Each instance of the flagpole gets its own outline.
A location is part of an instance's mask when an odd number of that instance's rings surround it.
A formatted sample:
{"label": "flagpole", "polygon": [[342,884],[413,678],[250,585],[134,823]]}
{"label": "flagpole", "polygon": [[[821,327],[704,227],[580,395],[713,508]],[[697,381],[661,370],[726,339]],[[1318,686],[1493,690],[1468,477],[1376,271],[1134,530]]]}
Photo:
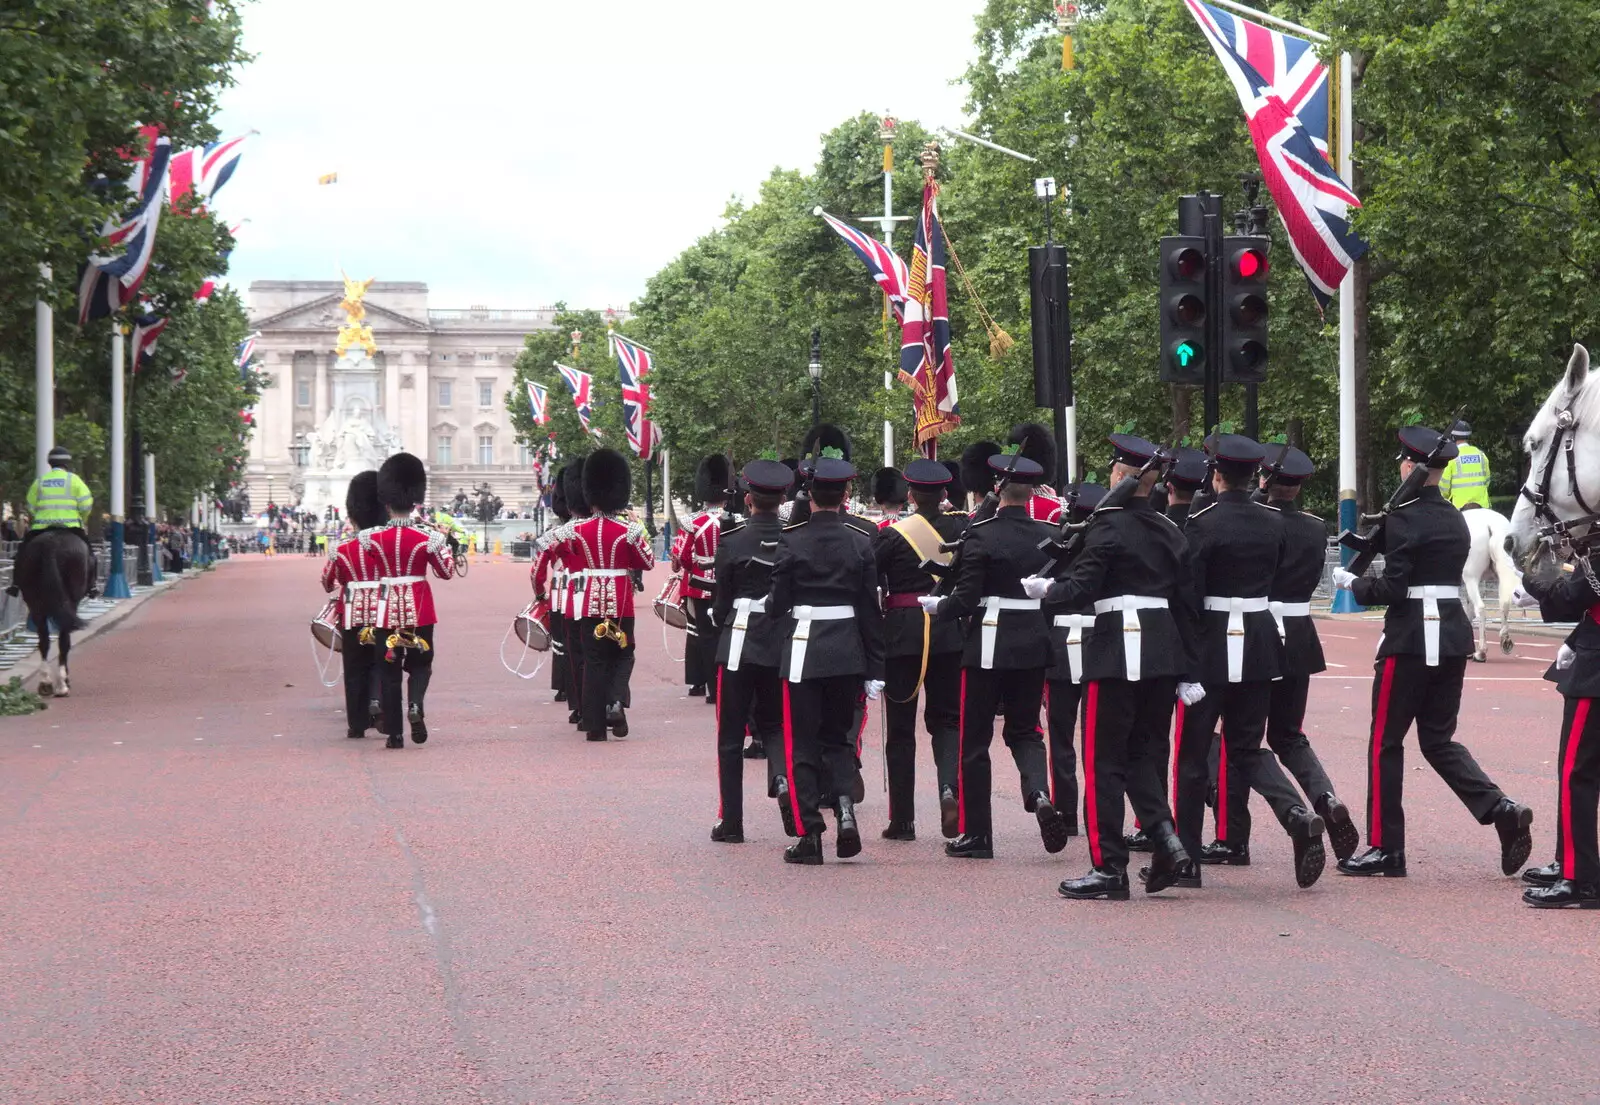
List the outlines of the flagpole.
{"label": "flagpole", "polygon": [[[1356,311],[1354,289],[1357,272],[1352,264],[1341,281],[1339,301],[1339,521],[1341,529],[1355,531],[1358,522],[1357,499],[1355,356]],[[1350,54],[1342,53],[1338,59],[1339,81],[1339,172],[1344,181],[1353,184],[1353,120],[1352,101],[1353,81]],[[1360,609],[1349,590],[1335,589],[1332,605],[1333,612],[1353,612]],[[1343,549],[1341,562],[1349,564],[1353,550]]]}
{"label": "flagpole", "polygon": [[104,591],[105,598],[116,599],[132,597],[125,570],[124,518],[125,514],[125,407],[124,338],[120,319],[113,316],[111,354],[110,529],[111,563]]}
{"label": "flagpole", "polygon": [[[37,299],[35,307],[36,326],[36,475],[42,476],[49,471],[48,454],[53,447],[54,399],[53,376],[53,309],[45,299]],[[52,268],[47,264],[40,264],[39,269],[41,281],[47,285],[52,281]]]}
{"label": "flagpole", "polygon": [[[881,122],[879,136],[883,144],[884,210],[882,226],[885,247],[892,251],[893,205],[893,142],[896,120],[887,114]],[[894,467],[894,433],[892,420],[886,417],[883,424],[883,467]],[[884,374],[884,390],[890,393],[893,389],[893,374],[886,368]],[[888,305],[886,299],[885,312]]]}
{"label": "flagpole", "polygon": [[1304,26],[1232,0],[1207,0],[1207,2],[1226,8],[1255,20],[1273,24],[1318,42],[1326,43],[1330,41],[1328,36],[1310,29]]}

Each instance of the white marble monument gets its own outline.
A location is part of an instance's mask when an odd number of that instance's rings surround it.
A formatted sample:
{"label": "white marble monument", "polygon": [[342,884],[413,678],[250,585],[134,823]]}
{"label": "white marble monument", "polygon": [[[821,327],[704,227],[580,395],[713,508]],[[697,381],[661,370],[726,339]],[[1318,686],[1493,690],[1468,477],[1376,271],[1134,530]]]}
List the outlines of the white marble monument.
{"label": "white marble monument", "polygon": [[355,346],[340,356],[330,372],[334,399],[329,414],[314,431],[306,435],[307,454],[301,507],[320,514],[331,504],[343,515],[350,478],[364,470],[378,468],[386,458],[402,450],[402,444],[379,410],[379,390],[383,382],[379,371],[363,347]]}

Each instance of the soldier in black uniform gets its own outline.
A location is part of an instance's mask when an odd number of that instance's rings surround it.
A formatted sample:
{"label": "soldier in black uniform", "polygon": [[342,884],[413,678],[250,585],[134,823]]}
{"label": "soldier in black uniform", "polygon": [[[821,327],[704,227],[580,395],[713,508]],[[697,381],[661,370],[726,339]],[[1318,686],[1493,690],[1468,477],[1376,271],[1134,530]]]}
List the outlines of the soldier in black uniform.
{"label": "soldier in black uniform", "polygon": [[[848,779],[856,766],[850,715],[861,692],[875,699],[883,688],[884,659],[881,617],[877,597],[877,572],[868,537],[843,521],[840,508],[856,470],[848,462],[829,456],[827,448],[813,470],[809,520],[786,529],[768,601],[769,614],[783,618],[787,636],[779,663],[784,701],[784,768],[791,814],[802,837],[785,850],[785,862],[813,865],[822,863],[822,792],[831,780]],[[858,854],[862,846],[853,797],[841,792],[837,797],[838,819],[837,853],[841,859]]]}
{"label": "soldier in black uniform", "polygon": [[1051,604],[1077,609],[1091,604],[1097,618],[1084,652],[1084,822],[1093,867],[1087,875],[1060,883],[1061,895],[1078,899],[1128,900],[1127,845],[1122,832],[1125,800],[1131,802],[1153,844],[1154,862],[1140,873],[1150,894],[1172,886],[1192,864],[1174,830],[1163,779],[1174,700],[1181,694],[1195,699],[1204,692],[1193,681],[1193,616],[1185,541],[1176,526],[1150,506],[1149,494],[1159,477],[1159,467],[1143,468],[1158,453],[1155,445],[1132,435],[1116,434],[1109,438],[1114,448],[1111,486],[1134,479],[1134,495],[1123,507],[1101,507],[1060,580],[1028,579],[1024,589]]}
{"label": "soldier in black uniform", "polygon": [[[766,604],[783,537],[777,511],[792,481],[792,471],[775,460],[756,460],[742,470],[748,518],[722,532],[715,563],[716,590],[709,618],[718,629],[717,674],[717,745],[719,813],[710,837],[714,842],[743,842],[743,739],[752,722],[758,740],[775,748],[782,725],[782,695],[778,664],[783,645],[781,620],[767,612]],[[783,811],[790,836],[795,835],[787,811]]]}
{"label": "soldier in black uniform", "polygon": [[[1210,505],[1190,515],[1186,526],[1196,607],[1201,610],[1199,648],[1201,680],[1207,693],[1201,703],[1186,709],[1179,731],[1177,825],[1187,852],[1198,854],[1206,791],[1212,777],[1219,779],[1217,818],[1226,824],[1232,795],[1224,783],[1233,769],[1267,799],[1294,844],[1295,879],[1300,887],[1313,886],[1325,868],[1324,821],[1306,807],[1276,760],[1262,745],[1270,706],[1272,681],[1280,676],[1283,646],[1267,598],[1285,549],[1281,513],[1251,500],[1250,483],[1263,458],[1262,446],[1247,437],[1228,434],[1208,438],[1216,497]],[[1207,761],[1211,734],[1221,719],[1222,749],[1220,774],[1211,775]]]}
{"label": "soldier in black uniform", "polygon": [[1466,748],[1454,740],[1466,663],[1475,646],[1473,628],[1459,598],[1463,567],[1470,550],[1470,533],[1461,513],[1442,497],[1438,486],[1444,467],[1457,453],[1449,442],[1429,461],[1441,435],[1422,425],[1399,430],[1401,480],[1419,464],[1430,464],[1426,483],[1415,497],[1391,510],[1385,528],[1383,575],[1355,577],[1343,569],[1334,569],[1335,585],[1351,589],[1358,604],[1387,606],[1375,667],[1368,807],[1368,851],[1338,864],[1342,874],[1405,876],[1403,792],[1404,736],[1415,719],[1422,755],[1481,824],[1495,826],[1500,840],[1502,872],[1511,876],[1530,854],[1532,809],[1508,798],[1487,776]]}
{"label": "soldier in black uniform", "polygon": [[935,620],[919,605],[919,597],[930,593],[951,562],[951,554],[940,547],[959,538],[968,521],[965,513],[943,511],[941,504],[951,478],[947,467],[935,461],[920,458],[909,463],[903,476],[916,512],[879,531],[874,543],[874,556],[884,597],[886,716],[885,756],[889,791],[889,824],[883,832],[885,839],[915,840],[916,715],[919,692],[925,695],[924,719],[932,744],[940,797],[942,827],[945,837],[957,836],[958,811],[956,793],[960,745],[959,718],[962,639],[959,626],[952,621]]}
{"label": "soldier in black uniform", "polygon": [[1021,580],[1040,571],[1050,558],[1042,546],[1055,531],[1028,516],[1033,485],[1044,476],[1042,466],[1014,454],[995,454],[987,464],[1001,482],[998,508],[991,519],[970,525],[954,564],[955,587],[949,596],[924,596],[921,603],[940,620],[969,619],[962,658],[960,709],[959,836],[946,844],[946,855],[959,858],[992,858],[990,747],[997,700],[1004,711],[1003,735],[1019,770],[1024,809],[1035,814],[1047,852],[1059,853],[1068,842],[1068,825],[1050,801],[1048,763],[1038,725],[1045,669],[1049,661],[1049,638],[1040,600],[1025,595]]}
{"label": "soldier in black uniform", "polygon": [[[1047,723],[1051,803],[1065,821],[1070,837],[1078,834],[1078,801],[1077,760],[1074,741],[1082,706],[1085,647],[1092,634],[1095,618],[1092,603],[1086,601],[1073,608],[1057,603],[1044,606],[1051,644],[1051,661],[1046,673],[1044,701]],[[1068,521],[1080,523],[1087,519],[1106,493],[1105,487],[1091,483],[1078,485]]]}
{"label": "soldier in black uniform", "polygon": [[1175,451],[1175,459],[1167,468],[1165,478],[1167,497],[1166,516],[1182,529],[1186,526],[1193,500],[1210,476],[1210,463],[1203,451],[1187,447],[1181,447]]}
{"label": "soldier in black uniform", "polygon": [[[1325,567],[1327,532],[1322,520],[1301,510],[1298,499],[1303,481],[1315,473],[1311,460],[1300,449],[1268,445],[1260,482],[1269,508],[1278,511],[1283,521],[1284,552],[1269,592],[1269,608],[1283,643],[1281,677],[1272,683],[1265,741],[1326,824],[1328,836],[1339,859],[1349,859],[1359,845],[1360,835],[1303,729],[1311,676],[1327,669],[1320,641],[1309,607]],[[1246,783],[1234,764],[1226,788],[1231,797],[1223,846],[1247,857],[1251,824]]]}
{"label": "soldier in black uniform", "polygon": [[[568,700],[572,706],[568,721],[583,730],[584,677],[586,670],[584,642],[579,631],[579,599],[584,580],[571,578],[573,573],[569,570],[567,600],[571,608],[564,622],[564,651],[567,662],[567,678]],[[562,483],[570,520],[566,529],[570,533],[571,526],[591,516],[591,510],[583,484],[584,458],[580,457],[570,462],[564,470]]]}
{"label": "soldier in black uniform", "polygon": [[[553,702],[567,701],[569,697],[570,671],[566,649],[568,634],[565,615],[558,607],[562,598],[552,591],[550,598],[549,626],[551,661],[551,686],[554,691]],[[556,472],[552,480],[550,491],[551,510],[558,528],[571,520],[564,484],[567,466],[563,465]],[[541,534],[541,541],[550,539],[551,533]]]}
{"label": "soldier in black uniform", "polygon": [[1600,694],[1600,624],[1592,614],[1600,600],[1600,584],[1589,552],[1580,553],[1567,571],[1557,570],[1553,560],[1531,567],[1524,579],[1523,589],[1538,601],[1544,621],[1577,623],[1544,677],[1556,683],[1565,703],[1557,758],[1558,804],[1555,862],[1523,872],[1524,902],[1537,908],[1575,907],[1600,910],[1600,850],[1597,846],[1597,807],[1600,803],[1600,710],[1593,709]]}

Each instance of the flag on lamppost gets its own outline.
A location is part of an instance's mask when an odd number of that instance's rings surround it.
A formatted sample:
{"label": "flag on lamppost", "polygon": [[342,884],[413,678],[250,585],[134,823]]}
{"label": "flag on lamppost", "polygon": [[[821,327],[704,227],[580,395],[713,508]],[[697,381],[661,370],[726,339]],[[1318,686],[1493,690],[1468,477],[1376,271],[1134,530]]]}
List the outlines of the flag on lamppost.
{"label": "flag on lamppost", "polygon": [[649,460],[661,434],[649,417],[650,393],[648,377],[653,367],[653,355],[648,349],[630,339],[610,333],[619,367],[625,429],[629,445],[641,460]]}
{"label": "flag on lamppost", "polygon": [[81,273],[79,299],[79,325],[108,316],[132,303],[149,268],[161,206],[160,199],[164,185],[171,151],[169,139],[156,138],[147,171],[135,174],[135,178],[142,186],[135,210],[123,222],[108,221],[102,231],[110,247],[120,253],[90,256]]}
{"label": "flag on lamppost", "polygon": [[1293,252],[1320,307],[1324,309],[1351,266],[1369,247],[1349,226],[1349,210],[1361,205],[1353,191],[1327,161],[1327,69],[1316,62],[1312,43],[1227,13],[1200,0],[1184,1],[1224,68],[1242,104],[1264,181],[1274,200]]}
{"label": "flag on lamppost", "polygon": [[231,177],[242,157],[242,145],[253,132],[247,134],[182,151],[172,156],[169,171],[168,202],[174,210],[178,209],[179,201],[192,190],[198,204],[202,204],[216,193]]}
{"label": "flag on lamppost", "polygon": [[584,430],[597,438],[601,436],[598,430],[591,428],[590,423],[592,412],[592,376],[588,373],[556,362],[555,366],[572,394],[576,411]]}
{"label": "flag on lamppost", "polygon": [[917,222],[904,304],[901,359],[898,378],[912,388],[915,419],[915,444],[929,456],[936,450],[936,438],[960,426],[959,401],[951,352],[946,275],[946,240],[937,212],[938,187],[930,175],[925,184],[922,207]]}
{"label": "flag on lamppost", "polygon": [[153,358],[159,337],[168,324],[169,319],[156,315],[152,310],[134,319],[135,326],[132,337],[132,362],[135,373],[148,365]]}
{"label": "flag on lamppost", "polygon": [[527,389],[530,402],[532,417],[535,423],[541,425],[548,423],[549,417],[547,404],[548,392],[544,386],[530,380],[527,384]]}
{"label": "flag on lamppost", "polygon": [[883,292],[896,322],[903,325],[906,291],[909,284],[909,274],[906,264],[894,251],[884,244],[828,214],[819,207],[814,210],[835,230],[867,268],[871,276]]}
{"label": "flag on lamppost", "polygon": [[236,364],[239,369],[243,379],[247,379],[250,364],[253,357],[257,341],[261,336],[260,332],[255,332],[248,336],[240,342],[237,348]]}

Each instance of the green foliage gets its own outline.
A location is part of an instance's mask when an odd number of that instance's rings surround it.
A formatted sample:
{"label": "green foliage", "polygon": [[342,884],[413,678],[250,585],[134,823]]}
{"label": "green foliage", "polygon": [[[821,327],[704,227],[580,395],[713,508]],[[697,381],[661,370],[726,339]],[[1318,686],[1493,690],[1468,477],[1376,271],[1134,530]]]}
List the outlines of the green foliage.
{"label": "green foliage", "polygon": [[24,686],[20,677],[13,676],[6,684],[0,686],[0,716],[24,716],[47,709],[47,703],[38,695]]}

